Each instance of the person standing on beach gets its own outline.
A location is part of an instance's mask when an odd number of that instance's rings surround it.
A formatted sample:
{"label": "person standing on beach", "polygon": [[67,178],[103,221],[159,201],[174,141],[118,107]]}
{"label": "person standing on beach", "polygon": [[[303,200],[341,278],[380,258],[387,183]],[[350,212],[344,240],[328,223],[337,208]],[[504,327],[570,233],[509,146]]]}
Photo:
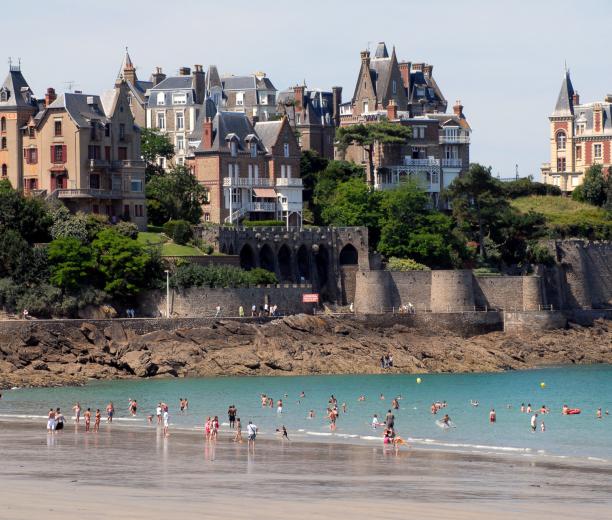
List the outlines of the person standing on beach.
{"label": "person standing on beach", "polygon": [[48,413],[48,417],[47,428],[48,433],[53,433],[55,430],[56,425],[55,422],[55,411],[51,408]]}
{"label": "person standing on beach", "polygon": [[233,441],[241,444],[243,442],[241,428],[241,423],[240,418],[236,418],[235,429],[235,433]]}
{"label": "person standing on beach", "polygon": [[156,410],[157,423],[158,425],[161,424],[162,420],[162,407],[161,402],[159,402],[157,407]]}
{"label": "person standing on beach", "polygon": [[228,417],[230,429],[235,427],[235,423],[237,412],[237,408],[232,403],[228,409]]}
{"label": "person standing on beach", "polygon": [[114,406],[112,402],[109,402],[109,403],[106,408],[107,416],[107,421],[108,423],[112,423],[114,414]]}
{"label": "person standing on beach", "polygon": [[252,446],[254,452],[255,445],[255,441],[258,429],[257,426],[252,423],[250,420],[247,426],[248,444],[249,450]]}
{"label": "person standing on beach", "polygon": [[282,426],[282,435],[281,440],[285,440],[289,441],[288,433],[285,426],[283,424]]}
{"label": "person standing on beach", "polygon": [[393,430],[394,426],[394,419],[395,419],[394,415],[391,411],[390,409],[389,409],[385,419],[386,425],[389,429]]}
{"label": "person standing on beach", "polygon": [[277,402],[277,412],[278,414],[282,414],[283,404],[282,399],[279,399]]}
{"label": "person standing on beach", "polygon": [[538,415],[536,412],[531,418],[531,428],[532,432],[535,432],[537,428],[537,419]]}
{"label": "person standing on beach", "polygon": [[84,412],[85,424],[85,432],[89,432],[90,430],[91,413],[91,409],[89,408],[88,407],[85,413]]}
{"label": "person standing on beach", "polygon": [[163,415],[163,434],[165,438],[166,437],[170,434],[168,433],[169,427],[169,414],[167,410],[164,410]]}
{"label": "person standing on beach", "polygon": [[99,430],[101,418],[101,414],[99,409],[96,409],[95,418],[94,427],[93,431],[97,433]]}
{"label": "person standing on beach", "polygon": [[78,402],[71,408],[74,410],[75,414],[75,423],[78,424],[79,424],[80,420],[80,414],[81,410],[80,403]]}
{"label": "person standing on beach", "polygon": [[56,431],[61,430],[64,428],[64,417],[60,410],[59,406],[56,410],[55,417],[56,426],[55,429]]}

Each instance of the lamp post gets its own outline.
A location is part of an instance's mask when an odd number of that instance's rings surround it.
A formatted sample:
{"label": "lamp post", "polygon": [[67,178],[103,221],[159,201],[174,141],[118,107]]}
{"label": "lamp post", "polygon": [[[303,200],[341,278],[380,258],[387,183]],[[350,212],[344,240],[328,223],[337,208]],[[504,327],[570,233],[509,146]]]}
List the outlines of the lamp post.
{"label": "lamp post", "polygon": [[170,278],[169,276],[170,272],[169,270],[165,270],[166,276],[166,318],[170,318]]}

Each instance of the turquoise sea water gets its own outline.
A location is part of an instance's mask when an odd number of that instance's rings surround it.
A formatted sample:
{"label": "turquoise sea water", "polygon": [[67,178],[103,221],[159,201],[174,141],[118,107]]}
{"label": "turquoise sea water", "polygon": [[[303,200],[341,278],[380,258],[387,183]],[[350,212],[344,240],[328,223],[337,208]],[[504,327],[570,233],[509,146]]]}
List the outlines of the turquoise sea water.
{"label": "turquoise sea water", "polygon": [[[596,420],[595,414],[598,407],[612,411],[612,365],[554,368],[516,372],[478,374],[410,375],[375,375],[200,378],[93,382],[87,386],[4,391],[0,404],[0,418],[39,420],[44,430],[46,412],[51,407],[60,406],[67,417],[74,402],[79,401],[83,408],[104,409],[110,400],[115,404],[117,423],[137,427],[147,427],[146,416],[155,413],[155,405],[162,400],[170,405],[170,422],[173,428],[201,428],[206,416],[218,415],[222,424],[227,422],[227,407],[236,404],[244,429],[250,419],[257,425],[263,435],[274,435],[275,429],[284,424],[292,439],[381,444],[382,428],[375,431],[370,427],[373,413],[383,419],[394,396],[401,395],[400,410],[394,410],[396,431],[417,446],[468,452],[512,453],[529,457],[566,457],[612,462],[612,415]],[[530,432],[530,415],[519,411],[521,403],[530,403],[535,411],[545,404],[552,412],[537,418],[545,421],[547,431]],[[335,394],[340,406],[346,402],[348,413],[340,413],[335,433],[331,434],[325,411],[330,394]],[[442,416],[430,414],[431,402],[447,401],[448,407],[441,412],[449,414],[455,427],[444,431],[434,422]],[[127,407],[129,398],[138,399],[139,410],[136,419],[129,417]],[[564,403],[583,410],[580,415],[562,416],[560,412]],[[262,392],[275,399],[274,408],[262,408],[259,397]],[[189,409],[185,414],[178,411],[180,397],[189,398]],[[488,416],[491,406],[497,411],[497,424],[489,425]],[[275,401],[281,397],[284,403],[283,414],[277,413]],[[470,400],[479,400],[480,407],[471,407]],[[310,409],[315,411],[315,419],[306,418]],[[361,393],[367,396],[366,402],[357,402]],[[306,398],[299,399],[300,391],[305,391]]]}

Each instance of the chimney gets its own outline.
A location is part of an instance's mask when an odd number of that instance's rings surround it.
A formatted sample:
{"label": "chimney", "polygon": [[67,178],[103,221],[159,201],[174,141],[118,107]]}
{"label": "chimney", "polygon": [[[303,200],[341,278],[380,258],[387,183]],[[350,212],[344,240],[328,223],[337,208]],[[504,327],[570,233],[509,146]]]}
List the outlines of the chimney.
{"label": "chimney", "polygon": [[361,52],[361,58],[362,64],[365,63],[369,68],[370,60],[370,52],[366,50]]}
{"label": "chimney", "polygon": [[53,87],[49,87],[46,92],[45,97],[45,107],[47,107],[56,100],[57,96],[55,91]]}
{"label": "chimney", "polygon": [[211,118],[206,118],[203,124],[202,145],[203,149],[208,150],[212,149],[213,137],[213,124]]}
{"label": "chimney", "polygon": [[191,71],[190,67],[181,67],[179,70],[179,76],[189,76],[191,75]]}
{"label": "chimney", "polygon": [[427,78],[431,78],[432,77],[433,65],[425,64],[424,63],[423,70],[424,74]]}
{"label": "chimney", "polygon": [[[572,102],[574,106],[578,105],[580,104],[579,99],[579,93],[576,91],[575,91],[572,98]],[[611,96],[607,95],[609,96],[606,96],[606,100],[608,103],[608,98]]]}
{"label": "chimney", "polygon": [[205,96],[205,73],[203,69],[202,65],[194,64],[194,70],[192,78],[192,86],[194,89],[196,96],[196,103],[200,104],[204,102]]}
{"label": "chimney", "polygon": [[335,126],[338,127],[340,126],[340,106],[342,103],[342,87],[338,86],[334,86],[332,89],[332,98],[333,110],[332,115]]}
{"label": "chimney", "polygon": [[166,79],[166,75],[162,72],[162,68],[160,67],[156,67],[155,70],[151,76],[151,81],[153,82],[153,86],[155,86],[165,79]]}
{"label": "chimney", "polygon": [[399,68],[404,88],[406,88],[409,93],[410,90],[410,78],[411,62],[399,62]]}
{"label": "chimney", "polygon": [[304,98],[305,85],[297,85],[295,86],[294,87],[294,92],[295,106],[296,110],[302,110],[303,106]]}
{"label": "chimney", "polygon": [[412,69],[417,72],[419,71],[423,71],[424,65],[426,64],[422,63],[415,63],[413,64],[412,65]]}
{"label": "chimney", "polygon": [[463,112],[463,108],[465,107],[461,104],[460,100],[456,100],[456,102],[454,106],[453,107],[453,111],[455,116],[462,118],[464,117]]}
{"label": "chimney", "polygon": [[387,118],[389,121],[393,121],[398,119],[398,108],[396,102],[395,104],[395,100],[391,99],[388,104],[387,107]]}

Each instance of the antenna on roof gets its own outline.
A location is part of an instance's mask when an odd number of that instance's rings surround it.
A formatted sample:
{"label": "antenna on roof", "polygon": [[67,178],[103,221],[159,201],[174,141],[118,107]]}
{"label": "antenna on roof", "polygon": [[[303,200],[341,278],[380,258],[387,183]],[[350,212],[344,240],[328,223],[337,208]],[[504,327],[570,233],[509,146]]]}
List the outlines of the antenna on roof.
{"label": "antenna on roof", "polygon": [[369,53],[370,49],[370,46],[372,42],[370,41],[368,41],[367,44],[367,50]]}
{"label": "antenna on roof", "polygon": [[75,81],[73,80],[67,80],[69,81],[65,81],[64,84],[66,87],[67,91],[71,92],[76,85],[77,85]]}

